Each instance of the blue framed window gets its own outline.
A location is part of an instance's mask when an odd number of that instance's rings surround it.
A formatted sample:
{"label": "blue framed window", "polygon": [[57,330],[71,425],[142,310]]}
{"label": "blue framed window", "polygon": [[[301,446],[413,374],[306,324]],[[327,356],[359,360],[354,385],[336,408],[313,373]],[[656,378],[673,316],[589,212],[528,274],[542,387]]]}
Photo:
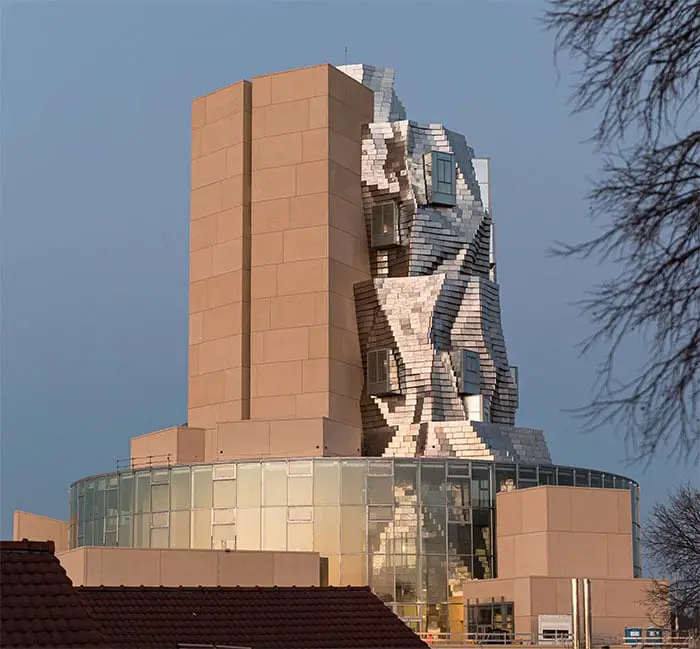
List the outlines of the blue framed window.
{"label": "blue framed window", "polygon": [[462,350],[461,354],[459,390],[461,395],[477,395],[481,393],[480,370],[480,358],[478,352],[471,350]]}
{"label": "blue framed window", "polygon": [[431,151],[431,162],[432,190],[430,198],[430,203],[439,205],[452,206],[456,206],[456,167],[454,154],[436,151]]}

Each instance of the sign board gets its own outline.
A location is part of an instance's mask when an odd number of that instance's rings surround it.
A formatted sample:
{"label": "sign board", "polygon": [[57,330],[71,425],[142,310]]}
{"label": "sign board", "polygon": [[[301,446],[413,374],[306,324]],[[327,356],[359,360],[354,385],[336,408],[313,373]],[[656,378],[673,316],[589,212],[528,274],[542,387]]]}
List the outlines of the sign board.
{"label": "sign board", "polygon": [[573,633],[572,615],[538,615],[538,635],[540,644],[562,644],[569,641]]}

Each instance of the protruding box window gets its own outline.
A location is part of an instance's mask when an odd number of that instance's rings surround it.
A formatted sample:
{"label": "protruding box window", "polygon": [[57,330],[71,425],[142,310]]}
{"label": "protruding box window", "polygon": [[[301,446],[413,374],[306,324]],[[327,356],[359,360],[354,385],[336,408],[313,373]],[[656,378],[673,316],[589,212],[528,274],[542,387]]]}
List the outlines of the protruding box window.
{"label": "protruding box window", "polygon": [[461,355],[460,382],[459,389],[461,394],[466,395],[479,395],[481,390],[480,373],[480,359],[478,353],[472,350],[462,350]]}
{"label": "protruding box window", "polygon": [[372,207],[372,215],[371,244],[372,248],[384,248],[399,245],[398,213],[398,207],[395,201],[390,201],[377,204]]}
{"label": "protruding box window", "polygon": [[429,174],[430,180],[428,196],[429,203],[437,205],[450,206],[456,206],[456,166],[454,154],[437,151],[432,151],[425,161],[429,164]]}
{"label": "protruding box window", "polygon": [[367,355],[367,390],[369,395],[376,396],[380,396],[398,393],[398,387],[396,379],[396,370],[394,356],[390,349],[370,350]]}

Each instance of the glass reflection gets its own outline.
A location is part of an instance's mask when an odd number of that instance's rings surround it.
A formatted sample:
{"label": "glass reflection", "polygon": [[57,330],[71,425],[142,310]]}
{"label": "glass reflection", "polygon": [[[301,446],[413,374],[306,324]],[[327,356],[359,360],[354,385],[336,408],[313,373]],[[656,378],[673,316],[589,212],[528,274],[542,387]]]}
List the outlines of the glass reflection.
{"label": "glass reflection", "polygon": [[342,506],[341,511],[341,554],[348,553],[364,552],[366,549],[366,511],[364,507],[360,506]]}
{"label": "glass reflection", "polygon": [[341,464],[341,505],[363,505],[366,501],[366,489],[367,461],[344,460]]}
{"label": "glass reflection", "polygon": [[314,462],[313,480],[314,484],[313,491],[314,505],[330,505],[339,503],[340,487],[340,474],[339,469],[340,465],[339,461],[334,461],[323,460]]}
{"label": "glass reflection", "polygon": [[212,466],[197,466],[192,468],[192,505],[194,509],[203,508],[211,508],[212,504]]}

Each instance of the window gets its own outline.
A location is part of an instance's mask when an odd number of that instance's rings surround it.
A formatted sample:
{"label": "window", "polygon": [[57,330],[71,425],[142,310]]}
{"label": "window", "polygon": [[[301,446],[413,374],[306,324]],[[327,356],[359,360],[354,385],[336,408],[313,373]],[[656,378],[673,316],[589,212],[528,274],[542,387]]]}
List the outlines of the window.
{"label": "window", "polygon": [[479,395],[481,386],[480,383],[480,359],[478,353],[472,350],[462,350],[461,354],[460,383],[459,388],[462,395]]}
{"label": "window", "polygon": [[381,349],[368,352],[367,359],[367,389],[369,395],[376,396],[380,396],[397,393],[395,361],[391,349]]}
{"label": "window", "polygon": [[378,248],[391,247],[399,244],[398,229],[398,212],[397,205],[394,201],[377,204],[372,207],[372,219],[371,242],[372,248]]}
{"label": "window", "polygon": [[454,154],[436,151],[433,151],[424,158],[429,168],[429,173],[426,173],[426,177],[431,179],[428,186],[428,193],[429,203],[437,205],[452,206],[456,206],[456,167]]}

